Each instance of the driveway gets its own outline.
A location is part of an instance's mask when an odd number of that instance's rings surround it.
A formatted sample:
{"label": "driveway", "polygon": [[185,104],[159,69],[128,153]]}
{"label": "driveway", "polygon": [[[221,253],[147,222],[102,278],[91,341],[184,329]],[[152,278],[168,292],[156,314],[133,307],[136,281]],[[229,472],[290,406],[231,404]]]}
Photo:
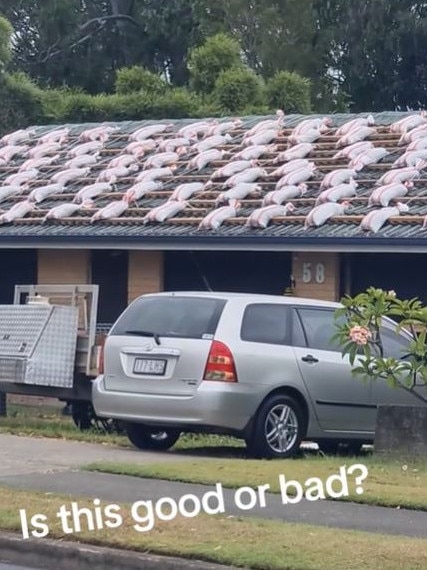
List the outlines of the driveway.
{"label": "driveway", "polygon": [[60,470],[76,469],[94,462],[115,462],[137,464],[141,464],[189,460],[194,458],[188,455],[168,453],[157,453],[137,451],[105,445],[43,438],[24,437],[4,434],[0,434],[0,451],[1,455],[0,470],[0,477],[12,475],[22,475],[34,473],[43,473]]}

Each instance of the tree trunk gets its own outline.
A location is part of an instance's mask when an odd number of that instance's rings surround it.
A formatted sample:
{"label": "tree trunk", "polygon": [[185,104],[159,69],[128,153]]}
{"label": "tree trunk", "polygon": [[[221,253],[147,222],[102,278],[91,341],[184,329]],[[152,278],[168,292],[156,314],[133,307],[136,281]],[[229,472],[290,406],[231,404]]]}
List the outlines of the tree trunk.
{"label": "tree trunk", "polygon": [[375,438],[374,449],[376,454],[400,455],[400,457],[423,456],[427,456],[427,406],[411,406],[386,405],[378,407],[378,411]]}

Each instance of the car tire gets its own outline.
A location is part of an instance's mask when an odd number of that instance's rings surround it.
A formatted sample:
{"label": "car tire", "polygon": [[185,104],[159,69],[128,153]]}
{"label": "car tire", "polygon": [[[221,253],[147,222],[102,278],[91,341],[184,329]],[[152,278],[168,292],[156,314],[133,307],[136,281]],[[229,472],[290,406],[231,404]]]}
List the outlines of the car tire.
{"label": "car tire", "polygon": [[[256,415],[252,432],[246,442],[249,455],[255,458],[289,458],[297,455],[306,430],[307,418],[299,403],[292,397],[280,394],[269,397],[261,406]],[[274,424],[278,426],[275,433]]]}
{"label": "car tire", "polygon": [[170,429],[166,430],[157,430],[138,424],[130,424],[126,426],[126,433],[130,442],[137,448],[141,450],[160,451],[165,451],[173,447],[178,440],[181,434],[179,431]]}

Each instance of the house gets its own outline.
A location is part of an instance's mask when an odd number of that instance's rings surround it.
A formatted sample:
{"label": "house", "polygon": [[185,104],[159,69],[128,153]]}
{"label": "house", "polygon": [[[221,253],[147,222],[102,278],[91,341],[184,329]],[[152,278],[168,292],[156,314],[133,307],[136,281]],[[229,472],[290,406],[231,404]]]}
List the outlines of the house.
{"label": "house", "polygon": [[[423,168],[427,163],[417,163],[418,173],[413,178],[413,185],[382,205],[406,204],[406,208],[387,210],[378,231],[361,230],[361,222],[369,212],[380,209],[381,205],[370,204],[369,199],[379,180],[406,151],[409,143],[401,140],[401,133],[392,131],[390,126],[405,117],[417,116],[419,125],[427,124],[427,120],[414,113],[381,113],[373,116],[375,122],[365,140],[387,151],[383,158],[364,167],[355,174],[358,186],[347,210],[330,217],[318,226],[306,227],[307,216],[315,205],[321,191],[321,183],[329,172],[349,167],[349,158],[334,158],[337,152],[337,128],[351,120],[368,115],[334,115],[329,118],[329,127],[316,138],[307,159],[318,167],[306,180],[307,190],[291,200],[294,209],[272,218],[266,227],[252,227],[245,223],[269,191],[274,190],[281,175],[270,176],[284,162],[276,157],[290,147],[289,138],[297,124],[320,117],[286,116],[283,124],[269,141],[269,150],[257,159],[258,166],[269,173],[256,179],[259,191],[240,200],[241,208],[216,229],[201,229],[200,223],[210,211],[221,206],[216,202],[227,179],[215,177],[207,187],[213,173],[231,161],[242,151],[245,134],[262,121],[276,121],[276,117],[246,117],[223,129],[228,135],[215,146],[226,153],[200,170],[194,164],[195,142],[180,156],[173,171],[160,179],[161,185],[124,207],[124,211],[113,218],[93,220],[94,213],[113,202],[118,203],[147,165],[145,161],[160,151],[159,142],[176,138],[178,130],[197,121],[146,121],[111,124],[112,129],[93,124],[34,127],[3,140],[0,150],[0,264],[0,303],[12,302],[14,284],[95,283],[100,285],[99,322],[112,323],[127,304],[140,294],[162,290],[203,289],[242,291],[282,294],[291,287],[296,295],[337,301],[344,293],[353,294],[371,285],[394,289],[402,297],[419,296],[427,301],[427,229],[422,227],[427,212],[427,180]],[[58,219],[46,219],[46,215],[54,206],[73,203],[79,190],[95,183],[111,162],[139,150],[131,135],[148,125],[167,125],[152,136],[156,142],[155,149],[140,155],[130,170],[122,166],[115,181],[104,174],[105,179],[114,182],[112,188],[96,195],[90,208],[81,208]],[[146,215],[165,202],[180,184],[202,182],[203,190],[192,195],[183,209],[160,222],[147,220]],[[13,206],[24,201],[37,188],[53,184],[79,153],[88,158],[85,167],[71,177],[63,188],[51,189],[12,216],[5,216]],[[8,156],[5,147],[11,145],[22,147]],[[86,139],[90,141],[87,150],[80,148]],[[34,171],[17,179],[11,175]],[[20,191],[6,190],[18,183]],[[206,131],[201,127],[200,143]],[[231,120],[221,119],[220,125]]]}

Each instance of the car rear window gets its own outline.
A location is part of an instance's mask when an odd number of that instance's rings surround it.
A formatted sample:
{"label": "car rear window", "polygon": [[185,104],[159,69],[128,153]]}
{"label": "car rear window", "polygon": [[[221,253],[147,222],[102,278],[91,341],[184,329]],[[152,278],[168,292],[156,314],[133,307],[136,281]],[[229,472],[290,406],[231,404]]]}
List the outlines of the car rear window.
{"label": "car rear window", "polygon": [[289,307],[278,304],[269,304],[263,303],[261,304],[252,304],[247,306],[243,316],[241,330],[241,340],[251,342],[255,342],[269,344],[289,344],[290,338],[290,311]]}
{"label": "car rear window", "polygon": [[149,332],[166,337],[174,337],[194,339],[210,338],[214,335],[226,301],[219,299],[177,296],[161,296],[157,297],[143,297],[134,302],[121,316],[112,329],[110,335],[117,335],[136,334],[139,332]]}

